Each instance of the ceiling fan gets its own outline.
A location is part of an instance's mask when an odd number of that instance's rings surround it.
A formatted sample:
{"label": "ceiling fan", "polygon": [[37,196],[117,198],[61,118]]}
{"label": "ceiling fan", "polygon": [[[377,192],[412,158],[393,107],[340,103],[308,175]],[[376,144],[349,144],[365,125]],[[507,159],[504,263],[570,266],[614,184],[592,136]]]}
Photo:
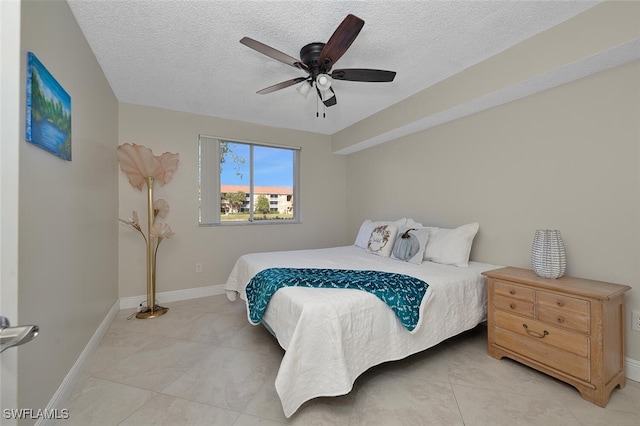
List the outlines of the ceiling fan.
{"label": "ceiling fan", "polygon": [[397,72],[384,70],[355,68],[330,70],[352,44],[364,25],[364,21],[350,13],[336,29],[326,44],[318,42],[307,44],[300,51],[300,59],[295,58],[251,38],[245,37],[240,40],[241,43],[265,55],[306,72],[308,76],[291,79],[265,88],[256,93],[261,94],[267,94],[296,84],[302,83],[297,89],[304,97],[315,86],[318,97],[326,107],[336,105],[337,101],[332,85],[332,80],[339,80],[369,82],[392,82]]}

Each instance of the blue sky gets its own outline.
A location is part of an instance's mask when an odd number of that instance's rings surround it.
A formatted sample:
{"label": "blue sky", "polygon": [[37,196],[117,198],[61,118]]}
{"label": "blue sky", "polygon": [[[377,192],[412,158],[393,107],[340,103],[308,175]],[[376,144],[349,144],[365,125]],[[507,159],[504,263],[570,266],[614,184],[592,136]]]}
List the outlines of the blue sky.
{"label": "blue sky", "polygon": [[[268,186],[293,187],[293,159],[294,151],[287,149],[283,149],[268,147],[254,146],[254,185],[259,186]],[[222,166],[221,179],[221,184],[245,185],[249,185],[250,174],[249,171],[249,145],[245,144],[230,143],[229,146],[232,152],[245,159],[245,163],[240,166],[233,162],[231,155],[228,155],[226,161]],[[238,176],[237,171],[243,176]]]}

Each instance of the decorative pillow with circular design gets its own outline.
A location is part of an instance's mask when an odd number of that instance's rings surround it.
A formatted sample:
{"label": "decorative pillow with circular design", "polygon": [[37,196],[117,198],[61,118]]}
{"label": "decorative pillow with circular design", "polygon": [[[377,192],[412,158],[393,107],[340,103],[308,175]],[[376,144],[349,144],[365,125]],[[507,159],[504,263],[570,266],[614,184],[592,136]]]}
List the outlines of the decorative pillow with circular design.
{"label": "decorative pillow with circular design", "polygon": [[367,251],[374,254],[384,257],[389,257],[392,251],[397,232],[397,227],[392,225],[381,225],[375,227],[371,233],[367,246]]}

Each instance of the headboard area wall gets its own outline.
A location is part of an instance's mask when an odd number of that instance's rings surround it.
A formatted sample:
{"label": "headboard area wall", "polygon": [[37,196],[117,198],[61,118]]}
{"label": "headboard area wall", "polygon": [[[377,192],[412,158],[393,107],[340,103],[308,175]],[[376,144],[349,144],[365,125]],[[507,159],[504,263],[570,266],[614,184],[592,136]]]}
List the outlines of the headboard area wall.
{"label": "headboard area wall", "polygon": [[627,356],[640,361],[640,336],[630,330],[630,309],[640,309],[640,222],[640,100],[637,77],[640,73],[640,60],[612,69],[362,151],[348,155],[348,229],[354,238],[363,219],[380,219],[410,217],[426,225],[452,227],[476,221],[480,224],[470,259],[499,264],[530,268],[530,253],[535,230],[541,228],[560,229],[567,252],[567,274],[631,285],[635,289],[627,294]]}

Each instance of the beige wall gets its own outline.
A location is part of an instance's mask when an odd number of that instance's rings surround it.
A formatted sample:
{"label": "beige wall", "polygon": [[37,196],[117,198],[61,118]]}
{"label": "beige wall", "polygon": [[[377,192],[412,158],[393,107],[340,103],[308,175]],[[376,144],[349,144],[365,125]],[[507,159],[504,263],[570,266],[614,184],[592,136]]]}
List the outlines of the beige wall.
{"label": "beige wall", "polygon": [[[155,197],[167,200],[171,209],[166,220],[176,234],[173,238],[162,243],[158,251],[157,292],[163,292],[224,284],[237,258],[244,253],[323,247],[348,244],[350,239],[346,238],[346,157],[332,154],[330,137],[322,135],[276,128],[223,119],[120,103],[119,110],[119,143],[133,142],[147,146],[157,155],[167,151],[180,153],[180,164],[171,181],[163,187],[154,185]],[[301,147],[301,224],[198,227],[198,184],[197,151],[199,134],[249,141],[262,142]],[[120,297],[136,296],[146,294],[145,253],[142,237],[138,233],[123,225],[120,229]],[[140,215],[141,221],[146,222],[146,194],[132,187],[123,172],[119,172],[120,218],[128,218],[135,209]],[[195,273],[195,263],[203,263],[203,273]]]}
{"label": "beige wall", "polygon": [[[18,408],[45,408],[86,345],[117,299],[118,246],[117,209],[118,204],[117,165],[113,152],[117,144],[117,101],[65,1],[23,1],[21,23],[21,82],[21,88],[19,186],[19,272],[19,319],[23,322],[40,324],[41,333],[33,342],[18,348]],[[26,61],[27,51],[32,51],[70,95],[72,104],[72,162],[64,161],[24,140]]]}
{"label": "beige wall", "polygon": [[381,111],[333,135],[332,140],[334,152],[349,153],[411,133],[465,114],[469,111],[494,106],[505,100],[513,100],[530,94],[532,88],[540,87],[549,88],[588,74],[621,64],[622,58],[631,57],[638,59],[640,36],[640,2],[614,1],[605,1],[570,19],[514,46]]}
{"label": "beige wall", "polygon": [[429,225],[451,227],[474,221],[481,222],[472,253],[472,259],[503,265],[530,267],[530,249],[535,228],[561,229],[567,250],[568,274],[626,284],[633,287],[626,297],[627,356],[640,361],[640,333],[630,330],[631,309],[640,310],[640,223],[640,91],[640,60],[601,73],[348,156],[348,203],[349,234],[355,235],[361,221],[366,218],[379,219],[408,216]]}

